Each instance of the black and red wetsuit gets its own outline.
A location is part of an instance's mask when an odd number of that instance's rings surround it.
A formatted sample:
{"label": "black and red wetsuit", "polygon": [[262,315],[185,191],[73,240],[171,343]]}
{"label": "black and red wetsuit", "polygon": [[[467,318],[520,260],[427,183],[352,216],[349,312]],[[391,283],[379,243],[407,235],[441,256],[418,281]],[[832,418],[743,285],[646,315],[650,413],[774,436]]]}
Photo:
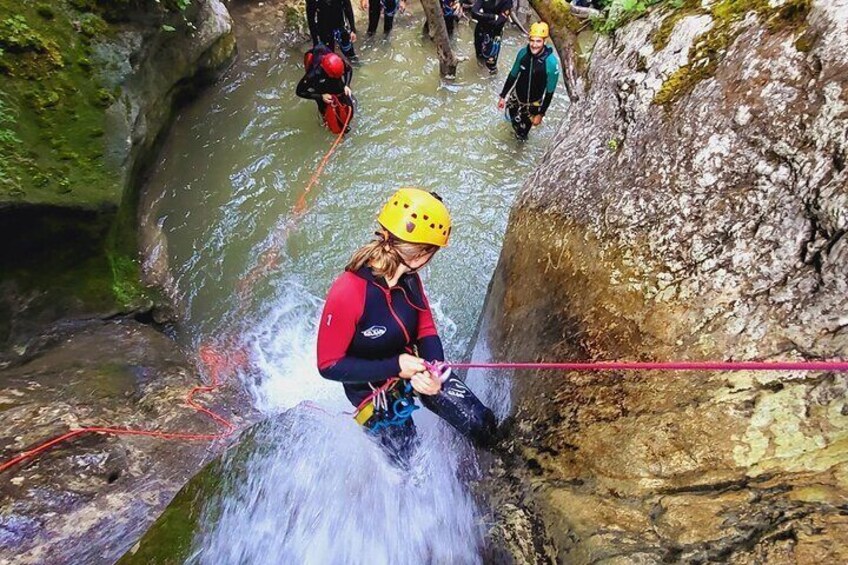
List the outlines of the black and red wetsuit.
{"label": "black and red wetsuit", "polygon": [[[388,287],[385,279],[375,277],[370,268],[364,267],[356,272],[344,272],[333,284],[328,294],[320,322],[317,347],[318,368],[323,377],[343,383],[347,397],[355,405],[359,405],[371,392],[369,385],[380,386],[388,379],[399,376],[399,355],[417,351],[418,356],[428,361],[444,361],[444,352],[420,278],[417,274],[403,274],[394,287]],[[495,424],[494,416],[455,375],[451,375],[437,395],[420,397],[421,402],[460,431],[481,444],[491,439]]]}

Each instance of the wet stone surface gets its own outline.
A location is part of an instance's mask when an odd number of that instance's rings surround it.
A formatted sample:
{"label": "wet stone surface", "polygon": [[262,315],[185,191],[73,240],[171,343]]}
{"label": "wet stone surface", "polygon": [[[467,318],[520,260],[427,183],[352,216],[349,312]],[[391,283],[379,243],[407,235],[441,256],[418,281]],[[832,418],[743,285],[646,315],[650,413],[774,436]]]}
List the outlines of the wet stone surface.
{"label": "wet stone surface", "polygon": [[[187,479],[226,442],[176,442],[153,438],[91,434],[77,437],[5,472],[0,487],[0,563],[112,562],[126,550]],[[192,361],[168,337],[149,326],[130,320],[80,322],[72,329],[56,330],[47,344],[0,371],[0,426],[5,432],[0,440],[0,459],[4,461],[48,439],[82,426],[110,426],[213,434],[219,427],[184,404],[184,396],[201,381]],[[248,400],[230,385],[214,394],[197,396],[200,402],[238,424],[251,415]]]}

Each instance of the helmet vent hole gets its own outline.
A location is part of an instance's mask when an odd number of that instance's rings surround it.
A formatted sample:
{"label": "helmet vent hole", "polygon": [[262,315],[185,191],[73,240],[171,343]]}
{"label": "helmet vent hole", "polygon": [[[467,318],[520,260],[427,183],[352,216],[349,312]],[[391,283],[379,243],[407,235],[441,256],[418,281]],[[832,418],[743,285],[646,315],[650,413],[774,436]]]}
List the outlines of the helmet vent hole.
{"label": "helmet vent hole", "polygon": [[429,216],[427,215],[423,215],[423,219],[426,221],[429,220]]}
{"label": "helmet vent hole", "polygon": [[409,204],[405,203],[404,203],[403,207],[406,209],[407,208],[409,208]]}
{"label": "helmet vent hole", "polygon": [[412,213],[411,216],[413,219],[417,219],[418,217],[416,213]]}
{"label": "helmet vent hole", "polygon": [[435,224],[430,224],[430,228],[433,229],[435,229]]}
{"label": "helmet vent hole", "polygon": [[439,228],[440,230],[443,229],[443,224],[439,224]]}

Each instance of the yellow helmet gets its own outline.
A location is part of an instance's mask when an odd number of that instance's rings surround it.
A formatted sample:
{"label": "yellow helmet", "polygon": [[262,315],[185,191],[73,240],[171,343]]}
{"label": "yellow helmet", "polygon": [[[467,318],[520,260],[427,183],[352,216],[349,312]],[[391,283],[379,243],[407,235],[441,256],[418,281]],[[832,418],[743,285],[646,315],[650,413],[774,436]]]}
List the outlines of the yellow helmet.
{"label": "yellow helmet", "polygon": [[389,200],[384,206],[378,216],[378,221],[386,230],[399,239],[408,242],[435,245],[441,247],[446,246],[451,232],[451,219],[448,210],[437,195],[417,188],[400,188]]}
{"label": "yellow helmet", "polygon": [[529,37],[538,37],[544,39],[549,38],[549,27],[547,23],[543,22],[536,22],[531,25],[529,32]]}

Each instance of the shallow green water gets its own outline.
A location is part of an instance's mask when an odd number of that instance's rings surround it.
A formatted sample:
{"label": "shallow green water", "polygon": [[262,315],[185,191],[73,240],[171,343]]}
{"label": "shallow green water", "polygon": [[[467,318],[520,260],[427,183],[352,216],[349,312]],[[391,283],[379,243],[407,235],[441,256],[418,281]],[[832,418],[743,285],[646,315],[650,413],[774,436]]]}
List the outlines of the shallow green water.
{"label": "shallow green water", "polygon": [[[421,186],[441,193],[454,216],[455,228],[451,245],[431,263],[428,291],[457,328],[446,344],[454,356],[465,352],[496,260],[511,200],[564,112],[565,94],[561,84],[544,126],[533,131],[529,143],[518,142],[494,105],[508,69],[523,40],[510,28],[504,40],[499,75],[491,77],[474,61],[471,27],[462,25],[455,49],[471,59],[461,64],[456,83],[442,86],[433,47],[421,37],[419,19],[401,17],[391,41],[376,38],[356,43],[363,63],[355,71],[353,86],[359,105],[352,132],[335,153],[308,199],[308,213],[290,234],[281,265],[255,286],[249,316],[261,316],[285,288],[281,281],[297,279],[313,295],[322,296],[353,250],[371,236],[376,210],[395,188],[404,185]],[[321,126],[314,103],[294,97],[294,88],[300,78],[303,46],[270,54],[255,54],[238,63],[221,82],[180,115],[161,162],[150,181],[148,191],[163,194],[156,207],[166,233],[178,289],[188,307],[187,332],[197,339],[216,334],[224,314],[233,308],[233,288],[253,264],[276,226],[285,219],[334,137]]]}

